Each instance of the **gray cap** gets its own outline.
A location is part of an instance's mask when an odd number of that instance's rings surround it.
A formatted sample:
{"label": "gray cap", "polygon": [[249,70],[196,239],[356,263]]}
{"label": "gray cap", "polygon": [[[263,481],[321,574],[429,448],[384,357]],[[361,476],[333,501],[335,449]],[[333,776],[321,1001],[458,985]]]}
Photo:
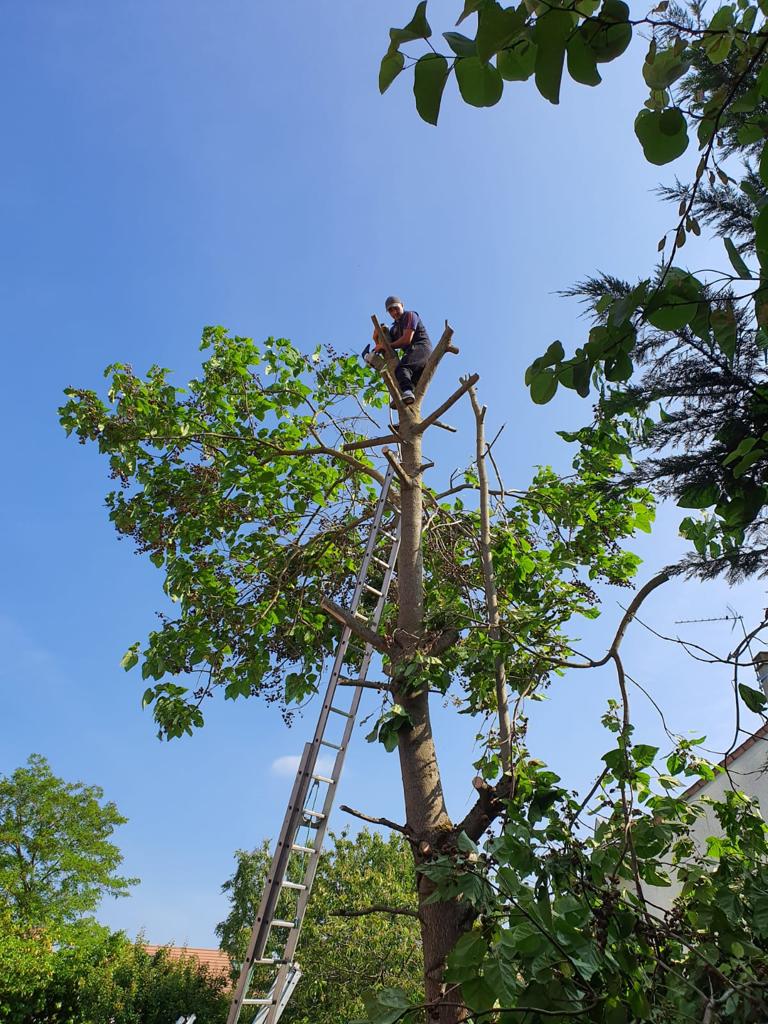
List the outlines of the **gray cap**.
{"label": "gray cap", "polygon": [[386,298],[385,304],[385,309],[388,311],[392,305],[398,305],[404,308],[404,304],[400,298],[396,296],[391,295]]}

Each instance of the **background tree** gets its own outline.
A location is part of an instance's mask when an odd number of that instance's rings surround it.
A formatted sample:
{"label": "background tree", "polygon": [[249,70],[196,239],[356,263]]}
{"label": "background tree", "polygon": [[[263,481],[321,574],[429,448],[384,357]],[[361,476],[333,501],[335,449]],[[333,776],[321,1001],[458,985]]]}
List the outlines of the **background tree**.
{"label": "background tree", "polygon": [[[298,950],[303,977],[281,1019],[288,1024],[336,1024],[364,1014],[362,991],[398,985],[416,1002],[422,985],[422,953],[416,907],[414,863],[408,843],[396,833],[387,838],[364,829],[353,838],[332,834],[322,855]],[[268,840],[252,852],[236,851],[236,871],[221,889],[228,894],[231,909],[226,919],[216,927],[222,949],[227,952],[236,968],[242,962],[271,859],[270,844]]]}
{"label": "background tree", "polygon": [[66,782],[54,776],[46,759],[33,753],[26,766],[0,779],[0,902],[15,920],[27,926],[66,924],[93,910],[104,895],[123,896],[139,880],[121,877],[117,872],[123,857],[111,839],[116,827],[126,822],[112,802],[103,802],[103,792],[99,787]]}
{"label": "background tree", "polygon": [[146,953],[140,941],[133,943],[122,933],[111,933],[91,920],[81,920],[60,932],[40,927],[26,931],[15,921],[7,917],[7,928],[0,932],[0,1011],[6,1024],[167,1024],[194,1012],[200,1024],[224,1024],[228,1005],[227,978],[214,975],[192,958],[172,959],[164,949],[154,954]]}

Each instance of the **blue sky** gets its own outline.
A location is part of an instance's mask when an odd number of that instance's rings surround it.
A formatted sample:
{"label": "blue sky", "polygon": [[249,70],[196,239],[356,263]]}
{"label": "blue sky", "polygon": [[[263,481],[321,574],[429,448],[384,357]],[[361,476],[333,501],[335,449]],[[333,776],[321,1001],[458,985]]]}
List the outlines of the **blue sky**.
{"label": "blue sky", "polygon": [[[55,414],[65,385],[100,387],[105,364],[125,360],[142,372],[154,361],[177,370],[180,383],[199,366],[198,339],[204,324],[219,323],[254,337],[287,336],[304,349],[328,341],[341,351],[358,351],[370,335],[370,316],[393,290],[421,313],[435,337],[448,317],[461,350],[435,386],[435,399],[452,388],[459,373],[478,370],[491,427],[507,423],[497,449],[509,485],[524,485],[536,463],[567,464],[568,450],[553,432],[586,419],[589,405],[564,395],[542,409],[531,405],[522,383],[524,368],[556,337],[572,348],[585,331],[576,306],[554,293],[597,268],[629,276],[647,272],[674,211],[661,207],[650,191],[675,171],[645,165],[631,126],[644,97],[638,70],[642,49],[607,69],[596,91],[569,84],[557,109],[542,101],[530,83],[510,88],[498,108],[469,110],[448,90],[437,130],[419,121],[405,77],[379,98],[375,79],[388,25],[409,20],[410,3],[298,2],[264,5],[235,0],[134,0],[124,4],[38,0],[5,6],[1,56],[5,153],[1,168],[4,450],[5,486],[0,511],[5,548],[0,596],[0,772],[11,771],[33,751],[45,754],[62,777],[100,784],[131,821],[118,833],[127,873],[143,878],[132,898],[103,905],[101,920],[151,940],[214,944],[213,928],[227,910],[218,888],[231,871],[233,851],[277,832],[292,779],[283,759],[296,755],[313,727],[313,711],[288,732],[275,711],[255,702],[210,706],[206,730],[191,740],[161,745],[140,706],[141,681],[118,667],[125,648],[152,628],[162,598],[158,572],[115,538],[102,507],[107,475],[95,452],[64,438]],[[628,668],[665,705],[672,729],[708,733],[716,749],[730,740],[729,684],[721,669],[695,664],[637,627],[626,642]],[[566,677],[532,715],[531,746],[576,785],[590,779],[607,744],[596,720],[614,684],[608,671]],[[765,604],[763,587],[674,583],[648,604],[648,621],[664,632],[687,628],[692,639],[729,649],[730,623],[677,628],[677,619],[725,615],[728,601],[753,625]],[[340,801],[397,819],[402,814],[395,760],[357,736],[348,760]],[[438,710],[436,728],[451,808],[457,818],[470,799],[471,730]],[[657,533],[638,544],[648,574],[678,552],[675,510],[664,510]],[[604,621],[584,627],[585,645],[600,651],[619,614],[623,594],[608,595]],[[430,442],[446,470],[465,461],[472,444],[443,436]],[[660,729],[644,698],[635,697],[639,733],[653,740]],[[435,22],[448,29],[456,3],[429,4]],[[703,240],[690,265],[709,265],[720,256]]]}

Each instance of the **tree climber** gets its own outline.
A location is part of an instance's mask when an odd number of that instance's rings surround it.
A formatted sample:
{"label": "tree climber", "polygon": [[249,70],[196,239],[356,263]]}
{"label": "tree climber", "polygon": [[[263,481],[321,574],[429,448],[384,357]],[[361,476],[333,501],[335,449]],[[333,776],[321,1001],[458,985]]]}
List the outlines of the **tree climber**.
{"label": "tree climber", "polygon": [[[405,311],[402,300],[394,295],[386,298],[385,308],[394,321],[389,329],[391,347],[395,349],[402,348],[404,352],[398,363],[395,374],[404,404],[409,405],[415,401],[414,388],[419,380],[432,349],[431,342],[426,329],[418,313],[414,311]],[[373,352],[364,356],[368,362],[377,354],[385,351],[374,329],[373,339],[375,344]]]}

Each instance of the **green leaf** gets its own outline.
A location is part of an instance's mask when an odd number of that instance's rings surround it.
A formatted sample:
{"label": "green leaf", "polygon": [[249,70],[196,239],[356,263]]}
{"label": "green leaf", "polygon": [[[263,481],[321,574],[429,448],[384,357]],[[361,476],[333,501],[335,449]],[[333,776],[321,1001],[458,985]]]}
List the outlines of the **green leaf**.
{"label": "green leaf", "polygon": [[629,7],[621,0],[605,0],[599,13],[594,20],[589,19],[581,26],[586,39],[595,56],[596,63],[610,62],[622,54],[630,44],[632,37],[632,27],[629,23]]}
{"label": "green leaf", "polygon": [[588,44],[583,33],[580,29],[573,34],[567,43],[567,66],[570,77],[575,81],[588,86],[596,86],[602,81],[601,76],[597,70],[594,52]]}
{"label": "green leaf", "polygon": [[723,62],[727,57],[733,41],[733,35],[728,30],[734,25],[734,11],[732,6],[724,6],[715,13],[706,31],[703,41],[703,47],[711,63],[716,65]]}
{"label": "green leaf", "polygon": [[496,1002],[496,995],[494,990],[484,977],[480,976],[461,983],[462,996],[467,1005],[473,1010],[480,1013],[490,1010]]}
{"label": "green leaf", "polygon": [[[739,253],[733,241],[729,238],[724,238],[724,244],[731,264],[738,276],[743,279],[751,279],[751,274],[745,262]],[[762,157],[761,159],[761,169],[762,167]]]}
{"label": "green leaf", "polygon": [[431,29],[426,17],[427,0],[421,0],[410,22],[404,28],[390,28],[390,49],[395,50],[402,42],[408,42],[418,39],[428,39],[431,35]]}
{"label": "green leaf", "polygon": [[530,383],[531,398],[535,404],[545,404],[550,401],[556,392],[557,388],[557,378],[552,370],[546,369],[534,375]]}
{"label": "green leaf", "polygon": [[497,54],[496,66],[503,79],[510,81],[523,81],[528,79],[534,72],[537,55],[537,46],[533,41],[522,36],[515,45]]}
{"label": "green leaf", "polygon": [[768,702],[765,694],[760,690],[748,686],[742,683],[738,687],[741,697],[748,709],[756,713],[761,713]]}
{"label": "green leaf", "polygon": [[759,165],[759,175],[763,184],[768,187],[768,142],[763,147],[761,154]]}
{"label": "green leaf", "polygon": [[712,310],[710,320],[717,344],[728,359],[732,359],[735,353],[737,342],[737,325],[733,309],[726,307]]}
{"label": "green leaf", "polygon": [[755,229],[755,245],[758,258],[762,267],[764,268],[768,267],[768,204],[762,208],[757,216],[753,221]]}
{"label": "green leaf", "polygon": [[650,298],[645,310],[646,318],[651,325],[661,330],[670,331],[679,329],[691,322],[699,314],[699,297],[701,293],[701,283],[692,275],[678,268],[672,268],[668,271],[666,282],[663,288]]}
{"label": "green leaf", "polygon": [[637,744],[632,747],[632,754],[637,767],[641,768],[650,766],[658,753],[658,747],[645,744]]}
{"label": "green leaf", "polygon": [[644,79],[651,90],[665,90],[689,70],[690,64],[689,60],[684,59],[683,55],[678,53],[675,47],[671,48],[660,52],[655,52],[651,49],[644,62],[642,71]]}
{"label": "green leaf", "polygon": [[644,109],[639,112],[635,121],[635,132],[642,146],[646,160],[656,165],[663,165],[679,157],[687,148],[689,141],[685,117],[679,108],[673,107],[661,112]]}
{"label": "green leaf", "polygon": [[514,8],[503,8],[496,2],[490,2],[483,5],[479,10],[478,28],[476,37],[477,55],[482,61],[488,61],[492,56],[508,47],[520,33],[525,23],[525,13]]}
{"label": "green leaf", "polygon": [[720,491],[718,485],[714,483],[694,483],[685,488],[679,497],[677,503],[678,507],[686,508],[701,509],[707,508],[717,503],[720,496]]}
{"label": "green leaf", "polygon": [[456,23],[457,26],[469,16],[477,11],[480,6],[484,3],[484,0],[465,0],[463,11]]}
{"label": "green leaf", "polygon": [[128,671],[138,663],[140,643],[136,642],[130,646],[121,659],[120,664],[126,672]]}
{"label": "green leaf", "polygon": [[379,74],[379,88],[381,95],[385,92],[397,76],[403,70],[404,64],[404,55],[398,51],[389,51],[383,58],[381,62]]}
{"label": "green leaf", "polygon": [[437,125],[441,101],[448,74],[448,63],[445,57],[430,53],[421,57],[417,63],[415,68],[413,89],[418,113],[426,122]]}
{"label": "green leaf", "polygon": [[558,104],[563,69],[565,58],[566,42],[573,26],[572,16],[566,11],[552,9],[537,18],[534,31],[534,39],[538,47],[535,65],[535,79],[537,87],[542,96],[554,104]]}
{"label": "green leaf", "polygon": [[457,32],[444,32],[443,36],[453,52],[460,57],[469,57],[477,55],[477,47],[475,41]]}
{"label": "green leaf", "polygon": [[455,73],[460,92],[465,102],[476,107],[487,107],[495,105],[501,97],[503,90],[503,81],[497,69],[493,66],[484,62],[478,57],[458,58],[455,65]]}

